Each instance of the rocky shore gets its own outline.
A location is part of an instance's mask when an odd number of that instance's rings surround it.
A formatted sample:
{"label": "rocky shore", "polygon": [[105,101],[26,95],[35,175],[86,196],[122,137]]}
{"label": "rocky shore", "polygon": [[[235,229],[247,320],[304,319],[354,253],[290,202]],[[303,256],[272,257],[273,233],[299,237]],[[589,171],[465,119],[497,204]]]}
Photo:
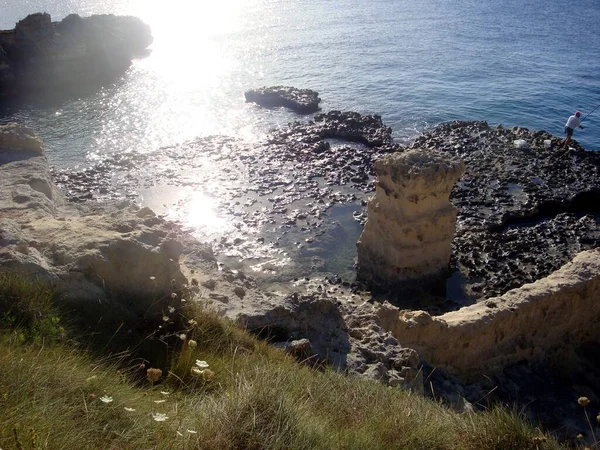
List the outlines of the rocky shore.
{"label": "rocky shore", "polygon": [[[199,243],[180,225],[117,199],[133,195],[147,182],[138,171],[141,155],[116,155],[80,172],[51,172],[43,153],[43,145],[33,132],[14,123],[0,128],[0,266],[52,280],[70,306],[78,309],[100,302],[134,317],[151,308],[166,308],[168,303],[147,302],[184,287],[196,292],[197,299],[309,364],[326,363],[342,371],[444,398],[450,405],[465,411],[495,400],[521,402],[518,389],[538,372],[563,397],[585,395],[598,402],[592,386],[600,371],[586,349],[597,344],[600,310],[594,305],[598,295],[600,224],[599,156],[572,143],[570,149],[559,149],[559,139],[543,131],[488,126],[486,122],[452,122],[427,131],[407,147],[393,142],[391,129],[378,116],[333,110],[273,131],[266,141],[256,146],[225,136],[213,136],[158,150],[147,162],[155,165],[153,181],[172,179],[175,166],[202,169],[190,155],[200,148],[212,164],[227,164],[219,194],[225,201],[219,212],[231,219],[234,231],[209,245]],[[326,216],[337,206],[355,207],[354,220],[361,225],[376,215],[378,202],[386,205],[369,239],[376,244],[378,234],[408,237],[413,248],[430,222],[443,231],[443,240],[430,228],[431,258],[417,270],[406,265],[413,257],[398,257],[392,244],[383,246],[393,255],[391,275],[404,272],[417,280],[424,266],[436,273],[450,271],[446,295],[437,291],[422,305],[392,284],[375,295],[362,284],[345,280],[335,274],[325,279],[303,276],[304,266],[293,266],[288,293],[271,291],[244,269],[233,269],[216,260],[229,251],[239,257],[261,247],[274,251],[286,245],[289,259],[312,251],[311,265],[319,266],[318,249],[327,235],[336,243]],[[586,428],[570,408],[537,400],[526,408],[532,419],[574,430]],[[385,221],[394,200],[401,204],[400,215],[411,220]],[[566,385],[558,380],[582,375],[577,366],[587,367],[581,385]],[[118,185],[114,177],[118,169],[127,172],[128,184]],[[428,160],[435,160],[423,181],[417,173]],[[376,185],[381,198],[367,202]],[[245,173],[244,186],[230,182]],[[271,229],[257,237],[252,230]],[[424,310],[406,311],[408,307],[420,306]]]}
{"label": "rocky shore", "polygon": [[101,85],[113,80],[129,67],[133,58],[140,56],[153,41],[149,26],[137,18],[108,15],[97,15],[83,18],[76,14],[71,14],[59,22],[52,22],[49,13],[35,13],[18,22],[13,30],[0,31],[0,98],[17,98],[25,96],[46,95],[62,95]]}

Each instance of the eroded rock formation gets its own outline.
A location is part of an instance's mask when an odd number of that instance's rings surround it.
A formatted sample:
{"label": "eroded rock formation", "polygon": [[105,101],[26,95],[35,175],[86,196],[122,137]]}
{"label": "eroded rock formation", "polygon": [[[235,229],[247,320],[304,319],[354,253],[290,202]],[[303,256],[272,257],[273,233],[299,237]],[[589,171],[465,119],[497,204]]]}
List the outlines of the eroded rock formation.
{"label": "eroded rock formation", "polygon": [[35,13],[17,23],[14,30],[0,31],[0,97],[12,97],[40,93],[56,93],[99,85],[110,81],[129,67],[133,58],[141,54],[153,41],[149,27],[138,18],[109,15],[97,15],[85,18],[72,14],[61,21],[53,23],[48,13]]}
{"label": "eroded rock formation", "polygon": [[218,267],[210,246],[198,243],[178,226],[159,218],[148,208],[140,209],[128,203],[116,203],[75,205],[67,203],[52,182],[41,142],[31,130],[16,124],[0,126],[0,194],[0,270],[7,269],[52,281],[70,307],[97,320],[108,309],[116,311],[119,320],[161,315],[174,301],[169,294],[185,285],[197,294],[198,300],[302,358],[319,364],[326,363],[340,370],[378,380],[391,386],[403,386],[422,391],[422,380],[417,352],[399,345],[397,340],[376,323],[377,317],[371,310],[355,315],[352,308],[344,308],[335,296],[328,295],[319,284],[315,292],[304,295],[292,294],[287,296],[261,290],[253,279],[242,272]]}
{"label": "eroded rock formation", "polygon": [[305,362],[316,364],[325,363],[345,372],[379,381],[394,387],[400,386],[423,392],[423,383],[419,355],[412,349],[403,347],[393,336],[378,324],[378,317],[369,306],[362,308],[341,307],[335,298],[322,291],[316,291],[304,295],[294,294],[260,304],[248,305],[236,314],[238,322],[250,331],[268,339],[273,343],[287,350]]}
{"label": "eroded rock formation", "polygon": [[[94,205],[79,209],[71,207],[51,181],[48,167],[40,141],[31,130],[16,124],[9,124],[0,128],[0,267],[54,281],[65,299],[74,298],[81,302],[95,302],[121,298],[136,301],[129,309],[144,313],[154,303],[177,287],[187,282],[180,266],[180,259],[183,252],[182,237],[177,228],[156,217],[152,211],[125,204],[108,206]],[[210,258],[210,252],[198,244],[195,248],[201,250]]]}
{"label": "eroded rock formation", "polygon": [[404,344],[416,349],[423,358],[432,364],[461,375],[494,374],[520,361],[535,362],[550,362],[558,365],[565,364],[574,359],[574,353],[581,345],[600,341],[600,248],[580,253],[569,263],[548,277],[512,290],[501,296],[436,317],[422,311],[401,311],[389,304],[384,304],[378,312],[382,325]]}
{"label": "eroded rock formation", "polygon": [[279,86],[273,87],[263,87],[251,90],[245,92],[245,98],[247,102],[252,102],[264,107],[270,108],[285,107],[300,114],[308,114],[313,113],[319,110],[320,99],[318,92],[308,89],[300,89],[292,87]]}
{"label": "eroded rock formation", "polygon": [[455,230],[456,209],[449,201],[450,192],[464,170],[464,165],[460,160],[447,157],[437,151],[414,150],[386,155],[375,163],[375,171],[378,177],[375,196],[369,201],[367,222],[357,244],[358,254],[358,278],[371,286],[384,288],[413,285],[418,280],[426,279],[428,284],[437,278],[443,285],[451,253],[451,245]]}

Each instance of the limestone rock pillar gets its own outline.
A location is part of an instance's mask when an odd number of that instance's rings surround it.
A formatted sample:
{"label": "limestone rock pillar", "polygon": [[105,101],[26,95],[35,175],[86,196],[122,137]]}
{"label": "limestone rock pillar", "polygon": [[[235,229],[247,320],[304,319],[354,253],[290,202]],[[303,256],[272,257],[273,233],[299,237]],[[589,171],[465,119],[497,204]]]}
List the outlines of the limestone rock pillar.
{"label": "limestone rock pillar", "polygon": [[384,289],[408,287],[420,284],[434,290],[435,281],[444,282],[451,253],[451,244],[454,237],[457,210],[449,201],[450,192],[464,171],[464,162],[434,150],[412,149],[406,152],[389,154],[375,162],[375,171],[377,176],[375,196],[369,201],[367,222],[357,244],[358,254],[358,279],[371,287]]}

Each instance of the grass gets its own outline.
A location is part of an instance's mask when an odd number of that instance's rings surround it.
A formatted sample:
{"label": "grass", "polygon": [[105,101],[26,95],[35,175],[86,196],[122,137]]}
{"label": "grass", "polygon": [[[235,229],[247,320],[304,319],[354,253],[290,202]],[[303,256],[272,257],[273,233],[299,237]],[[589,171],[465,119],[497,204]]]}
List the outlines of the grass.
{"label": "grass", "polygon": [[[152,328],[147,320],[138,329],[127,323],[129,340],[113,338],[110,345],[85,347],[77,330],[62,331],[59,338],[52,328],[37,327],[35,318],[57,317],[57,311],[48,300],[53,295],[44,285],[32,283],[14,275],[0,274],[0,305],[20,320],[4,321],[0,334],[0,449],[37,449],[372,449],[558,449],[560,444],[505,409],[499,408],[476,414],[459,414],[421,396],[362,379],[347,377],[326,369],[317,370],[297,363],[286,355],[195,304],[180,302],[176,310],[167,310],[169,321],[157,318],[155,330],[146,335],[137,333]],[[158,342],[151,360],[136,353],[147,344],[135,345],[136,340]],[[153,382],[147,381],[147,371],[154,368],[162,370],[162,376]],[[210,368],[201,368],[196,361],[205,361]],[[14,287],[21,284],[23,289],[17,292]],[[15,307],[15,302],[29,306]]]}

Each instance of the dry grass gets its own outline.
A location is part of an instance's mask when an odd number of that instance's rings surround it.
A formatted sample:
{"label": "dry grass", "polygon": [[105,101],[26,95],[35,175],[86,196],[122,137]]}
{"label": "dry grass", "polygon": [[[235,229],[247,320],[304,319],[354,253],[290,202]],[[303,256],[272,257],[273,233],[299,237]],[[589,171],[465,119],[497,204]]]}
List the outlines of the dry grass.
{"label": "dry grass", "polygon": [[153,367],[152,362],[131,364],[136,356],[134,347],[116,356],[103,356],[66,342],[26,341],[19,338],[19,328],[5,329],[0,335],[0,448],[37,449],[409,449],[558,449],[560,445],[504,409],[475,414],[458,414],[418,395],[360,379],[346,377],[330,371],[318,371],[298,364],[283,354],[211,313],[186,304],[171,313],[172,325],[147,339],[160,339],[169,349],[167,358],[156,358],[167,363],[160,367],[164,375],[153,384],[145,379],[146,369]]}

